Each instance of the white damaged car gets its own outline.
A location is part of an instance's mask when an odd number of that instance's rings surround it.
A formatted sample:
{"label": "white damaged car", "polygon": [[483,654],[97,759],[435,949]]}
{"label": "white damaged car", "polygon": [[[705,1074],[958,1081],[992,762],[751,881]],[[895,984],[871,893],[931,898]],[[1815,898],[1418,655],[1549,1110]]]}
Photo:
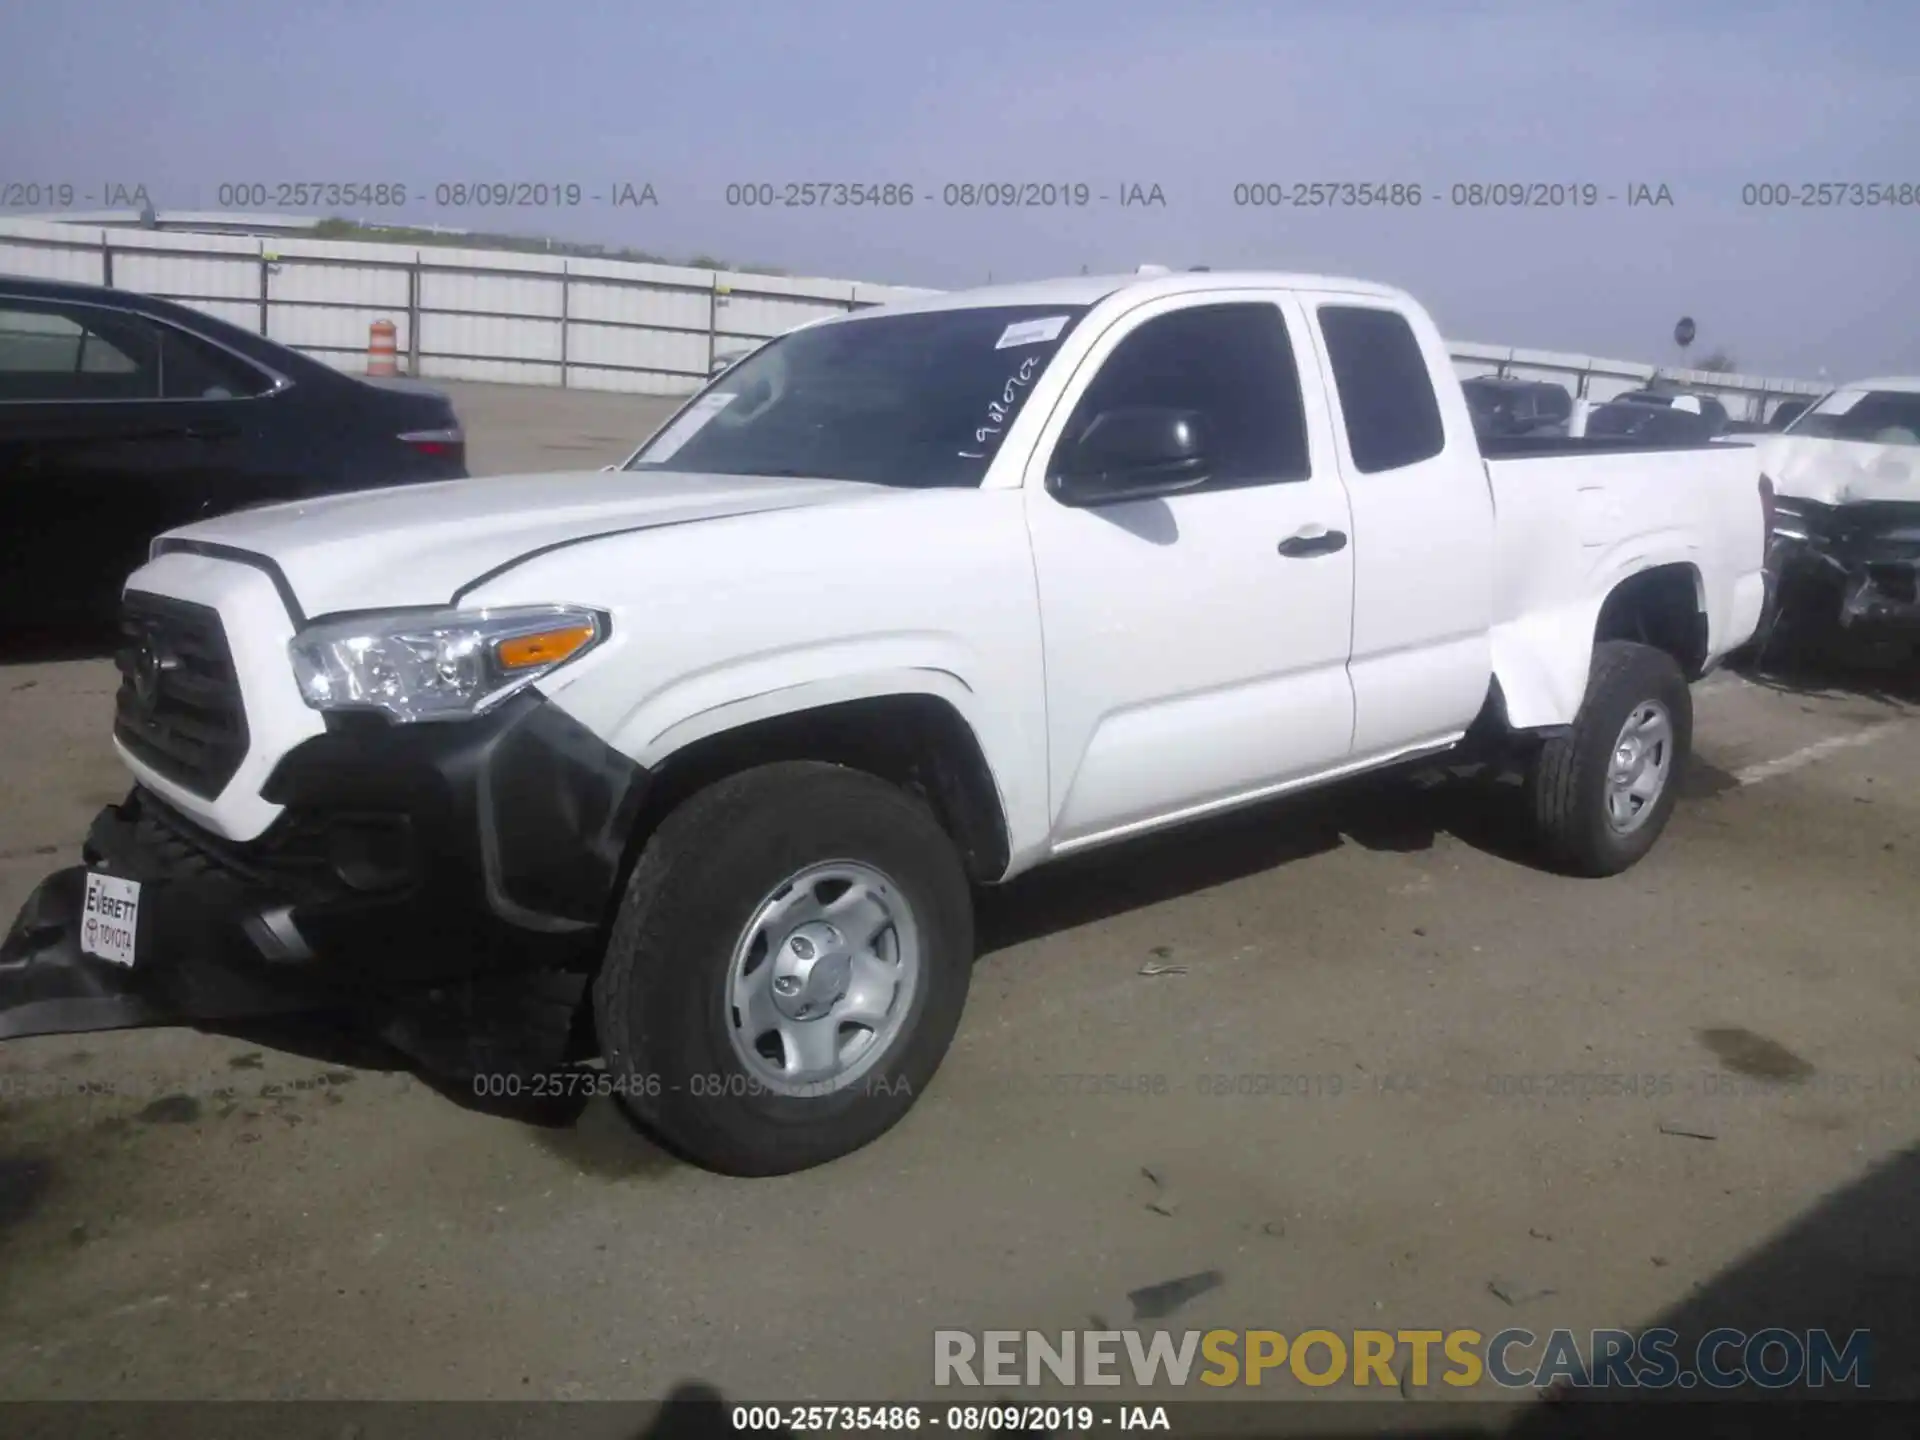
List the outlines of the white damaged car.
{"label": "white damaged car", "polygon": [[1804,412],[1779,435],[1760,442],[1763,469],[1773,482],[1776,504],[1769,563],[1775,616],[1831,624],[1875,638],[1920,645],[1920,376],[1864,380],[1834,390]]}

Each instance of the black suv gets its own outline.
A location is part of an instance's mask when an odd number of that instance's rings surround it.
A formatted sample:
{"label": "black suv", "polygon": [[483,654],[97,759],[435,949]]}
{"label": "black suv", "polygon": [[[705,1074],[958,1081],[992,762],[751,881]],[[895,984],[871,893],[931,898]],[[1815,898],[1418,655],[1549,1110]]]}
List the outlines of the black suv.
{"label": "black suv", "polygon": [[125,576],[144,562],[153,535],[200,518],[254,505],[393,484],[466,476],[464,432],[447,395],[414,381],[358,379],[217,318],[161,299],[102,287],[0,276],[0,630],[44,629],[111,620]]}

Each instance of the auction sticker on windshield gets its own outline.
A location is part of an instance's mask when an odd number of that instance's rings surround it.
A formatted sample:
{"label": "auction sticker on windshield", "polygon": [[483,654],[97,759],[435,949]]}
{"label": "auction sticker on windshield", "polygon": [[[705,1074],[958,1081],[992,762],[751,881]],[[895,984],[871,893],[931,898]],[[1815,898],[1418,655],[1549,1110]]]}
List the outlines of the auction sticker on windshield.
{"label": "auction sticker on windshield", "polygon": [[1071,317],[1062,315],[1012,323],[1006,327],[996,344],[995,349],[1054,341],[1060,334]]}
{"label": "auction sticker on windshield", "polygon": [[694,402],[652,442],[637,463],[643,464],[663,462],[670,458],[737,397],[734,393],[707,394]]}
{"label": "auction sticker on windshield", "polygon": [[83,952],[115,964],[131,967],[135,962],[135,940],[140,894],[139,882],[97,872],[87,874],[80,944]]}

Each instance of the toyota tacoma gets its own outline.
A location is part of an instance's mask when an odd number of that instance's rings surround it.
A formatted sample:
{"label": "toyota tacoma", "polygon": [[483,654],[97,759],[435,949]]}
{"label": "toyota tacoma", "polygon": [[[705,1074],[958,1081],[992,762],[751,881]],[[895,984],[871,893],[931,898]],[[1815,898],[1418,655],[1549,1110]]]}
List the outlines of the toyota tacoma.
{"label": "toyota tacoma", "polygon": [[209,1025],[279,1007],[454,1014],[470,1068],[581,1057],[656,1135],[695,1162],[736,1175],[793,1172],[863,1147],[899,1120],[931,1080],[959,1025],[974,957],[974,890],[1143,833],[1360,774],[1493,750],[1524,769],[1542,856],[1560,870],[1605,877],[1645,856],[1675,806],[1693,728],[1689,685],[1752,635],[1764,601],[1769,495],[1750,447],[1535,437],[1480,442],[1438,329],[1414,299],[1379,284],[1282,274],[1193,273],[1062,280],[930,297],[811,323],[768,343],[707,383],[620,469],[409,486],[250,509],[167,532],[127,583],[113,739],[133,787],[94,821],[81,857],[30,896],[0,952],[0,1037],[164,1023]]}

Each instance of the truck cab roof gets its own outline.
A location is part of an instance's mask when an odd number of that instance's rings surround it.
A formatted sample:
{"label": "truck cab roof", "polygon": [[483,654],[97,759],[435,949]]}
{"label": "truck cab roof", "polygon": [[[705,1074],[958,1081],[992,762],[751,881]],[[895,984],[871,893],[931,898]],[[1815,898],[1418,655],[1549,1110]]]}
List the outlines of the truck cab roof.
{"label": "truck cab roof", "polygon": [[1169,274],[1134,274],[1072,277],[980,287],[913,298],[834,317],[818,323],[834,323],[881,314],[917,313],[967,308],[1049,306],[1089,307],[1124,291],[1144,298],[1249,289],[1314,290],[1371,297],[1411,306],[1412,297],[1396,288],[1355,279],[1288,272],[1244,271],[1192,271]]}

